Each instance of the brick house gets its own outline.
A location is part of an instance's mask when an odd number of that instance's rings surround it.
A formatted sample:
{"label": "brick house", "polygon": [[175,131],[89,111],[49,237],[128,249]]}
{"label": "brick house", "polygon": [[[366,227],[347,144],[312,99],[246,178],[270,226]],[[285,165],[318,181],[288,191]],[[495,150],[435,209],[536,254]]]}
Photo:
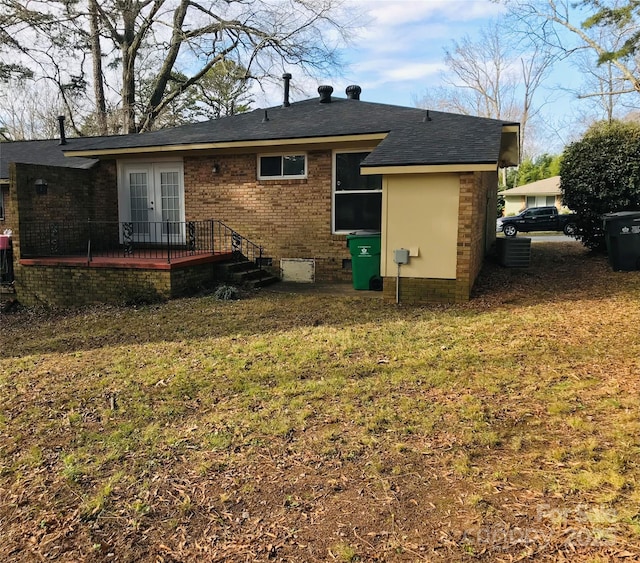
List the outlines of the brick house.
{"label": "brick house", "polygon": [[[156,244],[186,241],[186,229],[214,217],[264,249],[261,260],[277,268],[288,260],[304,259],[313,265],[314,280],[351,280],[350,255],[345,243],[347,234],[359,230],[381,231],[381,274],[386,298],[394,299],[397,269],[393,259],[395,249],[410,249],[410,260],[401,270],[400,298],[405,302],[460,301],[468,299],[485,255],[494,240],[498,167],[518,164],[519,127],[517,123],[360,101],[360,87],[348,86],[345,98],[332,96],[332,87],[320,86],[318,98],[278,106],[214,120],[137,135],[70,139],[58,148],[68,158],[93,162],[90,169],[83,169],[89,188],[65,203],[59,200],[75,188],[64,181],[52,188],[48,170],[20,164],[13,165],[15,191],[10,196],[20,216],[19,232],[27,222],[51,217],[53,208],[37,208],[38,197],[57,200],[58,212],[73,220],[109,221],[120,224],[150,224],[151,239],[156,225],[171,223],[169,233],[157,232]],[[49,268],[48,277],[54,277],[56,268],[73,268],[59,259],[53,264],[20,255],[20,236],[18,232],[17,289],[33,268]],[[49,194],[20,199],[19,192],[34,194],[34,176],[48,180]],[[96,287],[97,265],[85,265],[85,283]],[[22,284],[25,296],[35,294],[35,284]]]}

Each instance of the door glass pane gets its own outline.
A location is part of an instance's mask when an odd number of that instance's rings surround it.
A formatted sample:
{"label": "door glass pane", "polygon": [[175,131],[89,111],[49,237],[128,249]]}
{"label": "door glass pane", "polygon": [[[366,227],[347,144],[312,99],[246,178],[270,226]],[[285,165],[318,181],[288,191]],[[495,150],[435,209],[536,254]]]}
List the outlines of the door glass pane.
{"label": "door glass pane", "polygon": [[131,212],[131,221],[133,222],[134,234],[139,235],[149,235],[149,229],[148,177],[146,172],[137,172],[129,174],[130,202]]}
{"label": "door glass pane", "polygon": [[167,229],[170,234],[178,234],[179,230],[180,210],[179,176],[176,170],[171,172],[160,172],[160,181],[161,203],[163,229],[163,234],[167,234]]}

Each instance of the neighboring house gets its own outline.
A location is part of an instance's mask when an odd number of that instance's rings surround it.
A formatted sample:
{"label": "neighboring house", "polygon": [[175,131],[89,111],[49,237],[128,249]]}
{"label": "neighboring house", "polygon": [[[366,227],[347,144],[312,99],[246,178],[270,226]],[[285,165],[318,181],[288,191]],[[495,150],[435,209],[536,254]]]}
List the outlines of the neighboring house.
{"label": "neighboring house", "polygon": [[512,216],[527,208],[549,206],[556,206],[559,210],[563,210],[560,186],[560,175],[513,188],[505,190],[501,193],[505,200],[505,208],[504,212],[505,216]]}
{"label": "neighboring house", "polygon": [[[197,249],[211,241],[230,236],[233,251],[252,241],[261,247],[260,262],[278,267],[289,259],[309,261],[315,280],[350,280],[351,262],[345,235],[358,230],[381,230],[381,270],[386,298],[393,300],[398,269],[393,260],[395,249],[410,249],[410,263],[401,267],[400,300],[415,302],[467,300],[485,255],[494,241],[498,167],[518,164],[519,127],[517,123],[360,101],[360,87],[349,86],[346,99],[333,97],[331,87],[321,86],[317,98],[209,121],[137,135],[69,139],[61,148],[67,157],[99,161],[79,180],[52,183],[47,176],[55,169],[15,164],[14,194],[19,219],[17,287],[25,301],[52,300],[60,290],[60,267],[66,271],[66,280],[74,279],[76,299],[85,292],[80,282],[95,288],[100,267],[106,277],[117,268],[120,282],[132,252],[109,263],[85,260],[81,265],[63,257],[52,258],[26,235],[31,223],[43,220],[56,222],[50,204],[70,222],[89,223],[92,234],[111,225],[118,227],[108,236],[115,247],[144,242],[147,246]],[[128,285],[143,280],[162,294],[173,295],[183,290],[190,267],[198,267],[201,281],[206,260],[191,264],[164,264],[168,278],[161,282],[148,275],[125,280]],[[76,184],[92,186],[62,204]],[[48,182],[48,194],[38,195],[34,179]],[[142,261],[134,266],[140,270],[150,267]],[[74,205],[84,206],[84,213],[75,212]]]}

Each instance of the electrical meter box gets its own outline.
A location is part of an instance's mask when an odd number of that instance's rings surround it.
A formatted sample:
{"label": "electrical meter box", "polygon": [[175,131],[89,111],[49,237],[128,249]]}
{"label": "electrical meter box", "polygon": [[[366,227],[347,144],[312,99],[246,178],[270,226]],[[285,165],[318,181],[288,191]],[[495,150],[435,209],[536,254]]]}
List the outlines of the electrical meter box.
{"label": "electrical meter box", "polygon": [[403,249],[398,249],[394,250],[394,262],[397,264],[408,264],[409,260],[409,250],[407,249],[401,248]]}

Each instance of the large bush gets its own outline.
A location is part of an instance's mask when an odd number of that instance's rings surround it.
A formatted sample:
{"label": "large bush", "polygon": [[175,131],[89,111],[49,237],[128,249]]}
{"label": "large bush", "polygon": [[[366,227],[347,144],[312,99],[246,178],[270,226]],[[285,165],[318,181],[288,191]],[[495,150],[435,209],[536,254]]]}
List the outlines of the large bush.
{"label": "large bush", "polygon": [[605,241],[602,226],[602,215],[611,212],[634,210],[640,210],[640,125],[633,123],[614,122],[597,124],[588,130],[582,139],[567,146],[564,152],[560,168],[561,184],[564,204],[578,214],[578,237],[584,245],[590,248],[604,248]]}

